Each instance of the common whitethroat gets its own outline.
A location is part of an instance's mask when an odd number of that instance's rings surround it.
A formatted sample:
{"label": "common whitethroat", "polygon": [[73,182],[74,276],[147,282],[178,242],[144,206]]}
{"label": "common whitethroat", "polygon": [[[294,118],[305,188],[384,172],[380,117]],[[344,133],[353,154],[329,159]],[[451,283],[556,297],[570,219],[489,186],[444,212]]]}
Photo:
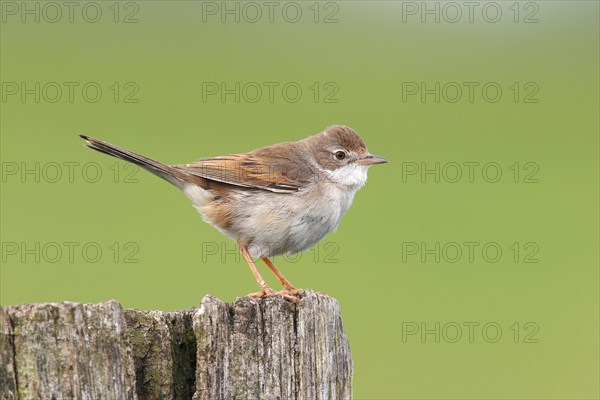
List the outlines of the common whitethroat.
{"label": "common whitethroat", "polygon": [[[296,142],[286,142],[257,149],[247,153],[226,155],[203,159],[189,164],[167,165],[86,135],[80,135],[92,149],[133,163],[166,180],[183,191],[206,221],[237,242],[242,253],[260,287],[261,291],[249,295],[255,298],[277,294],[294,302],[301,290],[297,289],[282,275],[268,258],[286,253],[293,254],[307,250],[336,228],[351,204],[356,191],[366,183],[368,166],[387,162],[384,158],[370,154],[360,136],[352,129],[346,126],[334,125],[318,134]],[[264,282],[252,259],[261,258],[282,283],[284,289],[276,292]]]}

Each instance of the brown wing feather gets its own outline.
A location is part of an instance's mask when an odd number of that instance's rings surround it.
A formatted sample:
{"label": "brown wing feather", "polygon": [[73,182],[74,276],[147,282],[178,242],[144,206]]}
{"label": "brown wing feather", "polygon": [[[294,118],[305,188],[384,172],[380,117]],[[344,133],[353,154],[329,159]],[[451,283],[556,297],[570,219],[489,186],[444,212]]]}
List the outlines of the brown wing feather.
{"label": "brown wing feather", "polygon": [[313,171],[302,163],[294,162],[281,157],[267,157],[250,153],[227,155],[204,159],[189,164],[175,165],[173,167],[183,172],[211,180],[243,187],[261,189],[281,193],[297,192],[310,183]]}

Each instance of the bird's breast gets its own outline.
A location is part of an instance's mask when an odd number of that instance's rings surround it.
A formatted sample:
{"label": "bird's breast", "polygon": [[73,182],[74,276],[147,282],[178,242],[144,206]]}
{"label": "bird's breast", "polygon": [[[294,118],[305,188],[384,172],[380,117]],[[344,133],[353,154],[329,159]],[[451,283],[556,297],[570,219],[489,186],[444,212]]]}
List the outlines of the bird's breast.
{"label": "bird's breast", "polygon": [[263,190],[234,190],[217,199],[212,192],[190,187],[185,192],[205,219],[219,229],[222,233],[247,246],[252,257],[270,257],[283,254],[292,254],[308,250],[330,232],[336,229],[352,202],[356,190],[352,190],[336,185],[316,185],[305,190],[291,194],[275,193]]}
{"label": "bird's breast", "polygon": [[264,199],[257,204],[253,212],[249,212],[247,218],[243,219],[241,230],[251,237],[249,246],[251,254],[258,257],[269,257],[284,254],[292,254],[305,251],[312,247],[330,232],[336,229],[345,213],[350,206],[355,192],[330,188],[324,191],[316,191],[287,195],[267,194]]}

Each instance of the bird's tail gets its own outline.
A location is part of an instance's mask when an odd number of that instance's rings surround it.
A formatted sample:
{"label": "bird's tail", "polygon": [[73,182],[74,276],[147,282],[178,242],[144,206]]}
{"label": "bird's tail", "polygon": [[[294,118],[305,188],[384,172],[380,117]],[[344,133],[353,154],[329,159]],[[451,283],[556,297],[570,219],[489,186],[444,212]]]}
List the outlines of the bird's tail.
{"label": "bird's tail", "polygon": [[177,186],[181,188],[185,180],[185,174],[170,166],[132,152],[111,144],[95,138],[84,135],[78,135],[85,140],[88,147],[99,152],[133,163]]}

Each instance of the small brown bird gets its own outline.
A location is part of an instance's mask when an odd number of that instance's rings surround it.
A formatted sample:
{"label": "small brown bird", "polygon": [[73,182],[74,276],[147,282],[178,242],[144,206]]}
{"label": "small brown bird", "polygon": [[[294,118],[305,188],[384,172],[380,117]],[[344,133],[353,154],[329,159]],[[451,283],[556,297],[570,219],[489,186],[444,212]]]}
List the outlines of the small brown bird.
{"label": "small brown bird", "polygon": [[[279,271],[268,258],[278,255],[298,253],[309,249],[337,227],[350,205],[357,190],[366,183],[368,166],[388,162],[383,158],[370,154],[360,136],[350,127],[335,125],[318,134],[296,142],[286,142],[257,149],[247,153],[226,155],[203,159],[190,164],[166,165],[92,137],[80,135],[92,149],[136,164],[180,188],[191,201],[206,221],[237,242],[242,253],[261,289],[250,297],[280,295],[294,302],[301,290],[295,288]],[[253,262],[253,258],[261,258],[283,284],[283,291],[275,291],[266,284]]]}

